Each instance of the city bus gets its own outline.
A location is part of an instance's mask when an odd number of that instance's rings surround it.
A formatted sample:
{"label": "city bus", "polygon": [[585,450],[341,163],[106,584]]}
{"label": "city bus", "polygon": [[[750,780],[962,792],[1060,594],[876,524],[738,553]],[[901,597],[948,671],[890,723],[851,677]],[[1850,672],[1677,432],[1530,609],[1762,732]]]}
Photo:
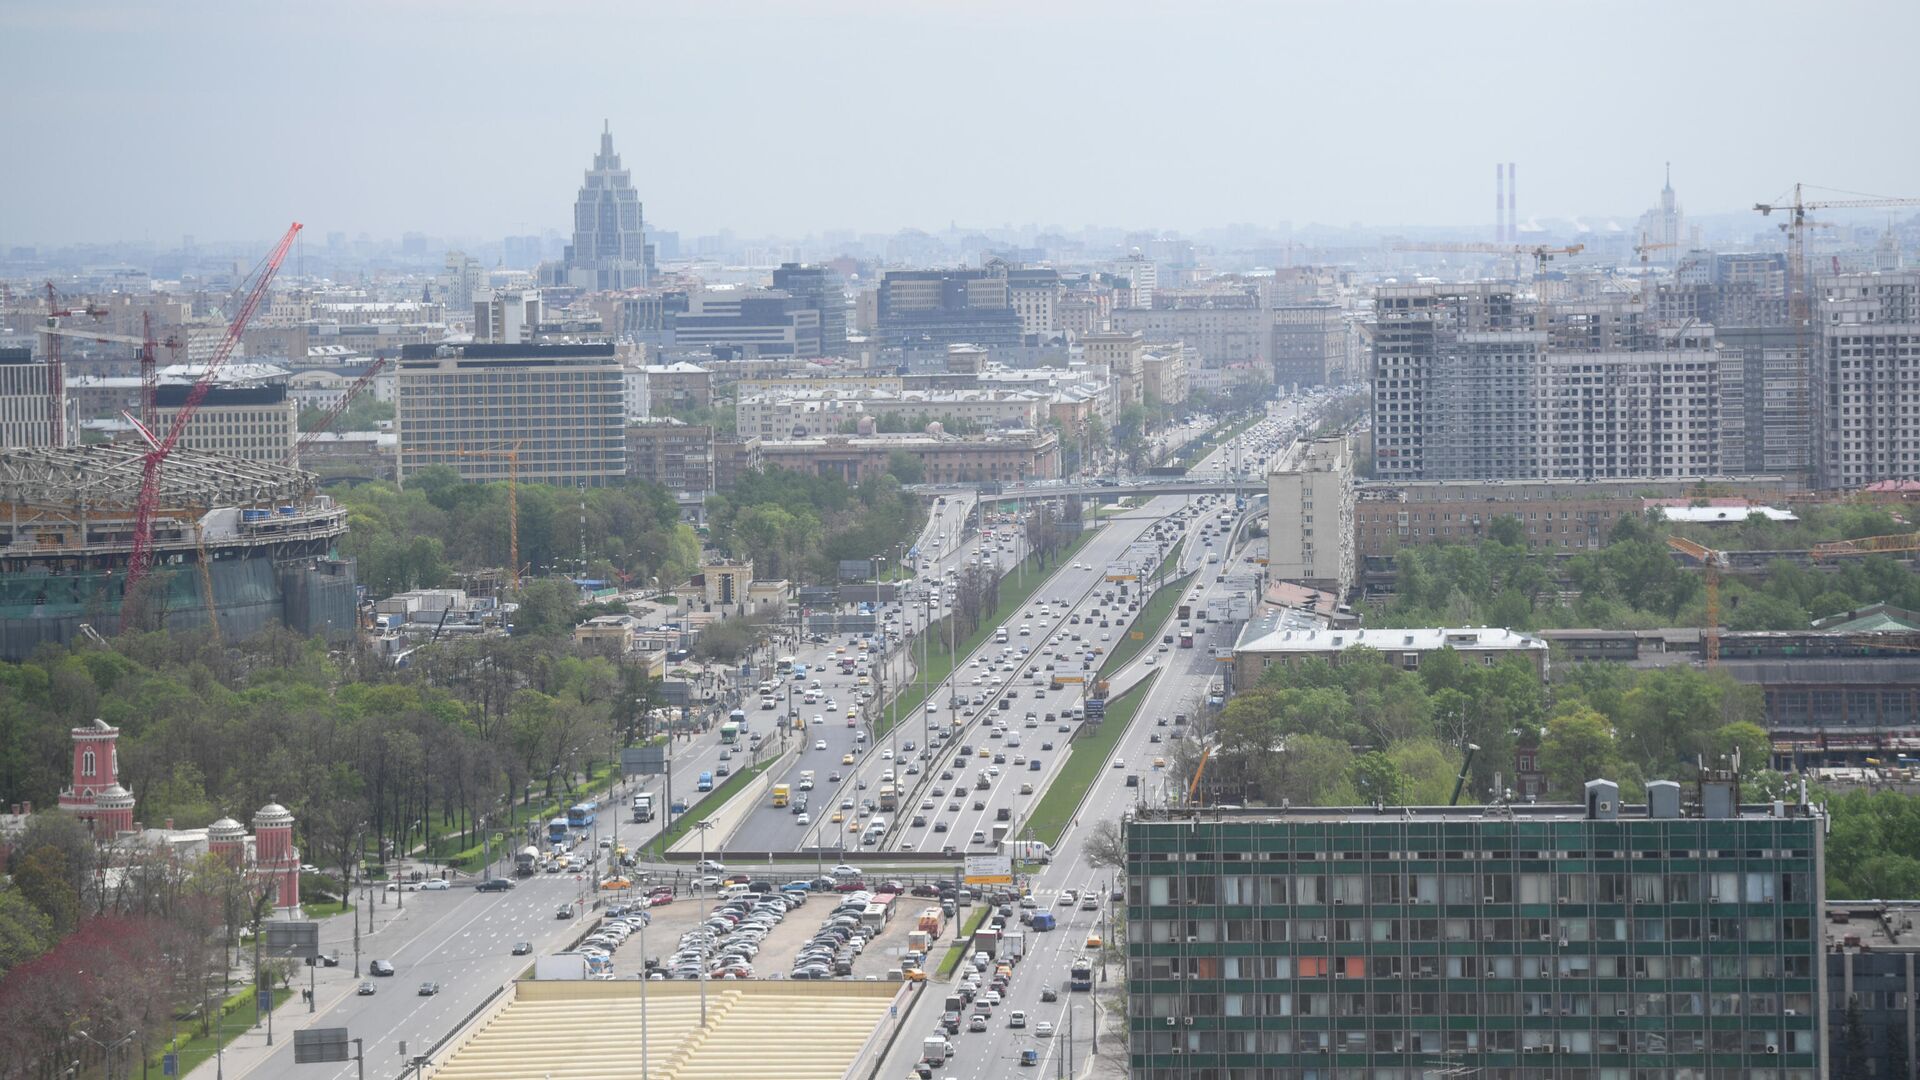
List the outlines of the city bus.
{"label": "city bus", "polygon": [[566,820],[569,827],[576,830],[584,830],[590,828],[595,824],[598,806],[595,801],[584,801],[568,808]]}
{"label": "city bus", "polygon": [[549,821],[549,844],[565,846],[570,843],[569,820],[566,816],[557,816]]}
{"label": "city bus", "polygon": [[790,674],[793,670],[795,658],[791,656],[777,658],[776,665],[776,674],[785,675]]}
{"label": "city bus", "polygon": [[1070,971],[1070,989],[1074,991],[1090,991],[1092,987],[1092,974],[1093,966],[1091,960],[1082,956],[1073,961]]}
{"label": "city bus", "polygon": [[789,803],[790,791],[790,785],[784,784],[775,784],[772,789],[772,806],[778,808],[786,807]]}
{"label": "city bus", "polygon": [[723,744],[732,744],[738,741],[740,726],[737,722],[729,721],[720,727],[720,739]]}

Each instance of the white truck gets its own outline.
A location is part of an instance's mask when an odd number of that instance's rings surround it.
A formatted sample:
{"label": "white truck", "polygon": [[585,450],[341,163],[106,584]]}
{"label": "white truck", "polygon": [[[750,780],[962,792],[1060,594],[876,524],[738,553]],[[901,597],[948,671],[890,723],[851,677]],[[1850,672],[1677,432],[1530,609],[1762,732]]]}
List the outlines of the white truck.
{"label": "white truck", "polygon": [[536,980],[585,980],[589,973],[589,964],[586,956],[576,953],[536,957],[534,976]]}
{"label": "white truck", "polygon": [[1020,960],[1024,954],[1024,932],[1007,932],[1002,935],[1000,958],[1008,960]]}
{"label": "white truck", "polygon": [[944,1064],[947,1059],[947,1039],[942,1036],[928,1036],[923,1041],[923,1058],[929,1063],[936,1066]]}

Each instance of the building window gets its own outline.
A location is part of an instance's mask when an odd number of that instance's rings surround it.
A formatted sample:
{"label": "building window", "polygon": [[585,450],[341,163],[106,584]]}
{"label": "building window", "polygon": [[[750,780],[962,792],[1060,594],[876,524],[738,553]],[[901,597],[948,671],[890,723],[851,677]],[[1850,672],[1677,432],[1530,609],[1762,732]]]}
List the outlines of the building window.
{"label": "building window", "polygon": [[82,754],[82,775],[89,777],[97,775],[97,760],[95,751],[88,749]]}

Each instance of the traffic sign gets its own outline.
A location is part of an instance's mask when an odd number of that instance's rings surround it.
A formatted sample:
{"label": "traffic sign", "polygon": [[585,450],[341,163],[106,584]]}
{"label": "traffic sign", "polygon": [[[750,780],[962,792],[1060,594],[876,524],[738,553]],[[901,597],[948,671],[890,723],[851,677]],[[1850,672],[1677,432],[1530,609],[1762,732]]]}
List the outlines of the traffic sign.
{"label": "traffic sign", "polygon": [[1103,719],[1107,701],[1103,698],[1088,698],[1085,705],[1085,715],[1090,720]]}
{"label": "traffic sign", "polygon": [[353,1059],[349,1049],[349,1030],[343,1027],[295,1030],[295,1064],[343,1062]]}

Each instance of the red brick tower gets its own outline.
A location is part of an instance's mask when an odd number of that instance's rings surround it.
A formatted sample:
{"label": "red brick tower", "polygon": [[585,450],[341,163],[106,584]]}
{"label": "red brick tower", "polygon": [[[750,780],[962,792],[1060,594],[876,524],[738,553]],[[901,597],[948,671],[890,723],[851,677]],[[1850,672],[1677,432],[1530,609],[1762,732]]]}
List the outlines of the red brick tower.
{"label": "red brick tower", "polygon": [[208,827],[208,852],[222,859],[236,869],[244,868],[246,861],[246,831],[243,825],[229,817],[223,817]]}
{"label": "red brick tower", "polygon": [[270,803],[257,811],[253,818],[255,837],[255,872],[264,880],[277,882],[275,905],[279,910],[299,908],[299,857],[292,838],[294,819],[288,810],[276,803]]}
{"label": "red brick tower", "polygon": [[119,833],[133,829],[135,797],[119,784],[116,747],[119,730],[97,718],[89,725],[70,729],[73,742],[72,783],[60,796],[59,804],[62,809],[75,814],[88,823],[97,840],[111,840]]}

